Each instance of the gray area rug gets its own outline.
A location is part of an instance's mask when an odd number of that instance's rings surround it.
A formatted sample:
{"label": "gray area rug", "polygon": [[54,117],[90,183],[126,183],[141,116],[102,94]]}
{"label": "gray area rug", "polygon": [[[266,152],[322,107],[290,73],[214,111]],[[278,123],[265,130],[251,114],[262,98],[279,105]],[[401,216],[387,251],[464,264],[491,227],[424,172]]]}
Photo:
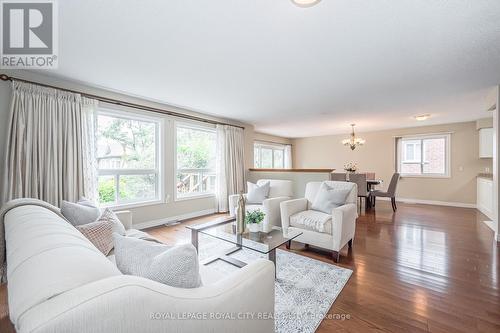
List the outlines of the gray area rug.
{"label": "gray area rug", "polygon": [[[277,254],[277,278],[275,286],[275,331],[281,333],[289,333],[296,332],[307,333],[315,331],[352,274],[351,270],[278,249]],[[234,247],[234,245],[212,237],[200,234],[199,247],[199,256],[201,260],[217,255],[227,249]],[[254,251],[244,249],[231,255],[231,256],[248,263],[261,257],[266,257]],[[227,274],[240,268],[219,260],[209,265],[209,266],[223,273]]]}

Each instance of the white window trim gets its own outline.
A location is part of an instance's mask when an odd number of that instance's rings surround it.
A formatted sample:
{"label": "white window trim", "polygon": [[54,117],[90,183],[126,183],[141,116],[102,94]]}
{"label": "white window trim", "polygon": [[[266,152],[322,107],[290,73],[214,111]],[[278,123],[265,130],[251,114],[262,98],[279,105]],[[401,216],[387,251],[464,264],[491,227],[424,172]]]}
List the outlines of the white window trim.
{"label": "white window trim", "polygon": [[[285,144],[274,144],[270,143],[260,142],[258,140],[254,141],[254,150],[257,146],[259,150],[259,160],[262,166],[262,148],[267,149],[271,149],[272,151],[272,165],[271,169],[281,169],[285,167]],[[283,165],[279,168],[275,167],[274,154],[274,150],[278,150],[282,151],[283,155]],[[254,168],[263,168],[260,166],[255,165],[255,155],[254,158]]]}
{"label": "white window trim", "polygon": [[[451,169],[451,133],[437,133],[435,134],[430,134],[414,135],[395,137],[398,141],[396,154],[397,158],[397,169],[401,177],[408,178],[452,178]],[[401,173],[401,164],[402,152],[402,141],[405,139],[409,139],[422,140],[429,139],[442,138],[445,137],[445,173],[443,174],[428,173],[424,174],[409,174]],[[423,149],[423,143],[422,145],[421,149]],[[423,158],[423,155],[420,156]]]}
{"label": "white window trim", "polygon": [[177,130],[178,126],[183,127],[195,129],[209,132],[216,133],[215,125],[207,124],[202,124],[198,122],[182,120],[174,120],[173,125],[173,137],[174,159],[174,165],[172,177],[173,181],[173,188],[174,202],[179,202],[198,199],[207,198],[214,198],[216,195],[216,193],[205,192],[203,193],[197,193],[179,196],[177,190],[176,184],[177,176]]}
{"label": "white window trim", "polygon": [[151,114],[140,111],[119,110],[115,110],[99,106],[96,119],[100,115],[108,116],[118,118],[154,122],[156,127],[155,132],[155,169],[97,169],[98,176],[105,175],[121,175],[150,174],[155,173],[157,177],[157,197],[149,200],[126,202],[122,202],[118,201],[119,197],[119,184],[115,180],[115,188],[117,201],[110,204],[100,204],[100,207],[114,209],[112,210],[134,208],[165,203],[165,189],[163,175],[163,149],[165,122],[163,118],[159,117],[151,116]]}

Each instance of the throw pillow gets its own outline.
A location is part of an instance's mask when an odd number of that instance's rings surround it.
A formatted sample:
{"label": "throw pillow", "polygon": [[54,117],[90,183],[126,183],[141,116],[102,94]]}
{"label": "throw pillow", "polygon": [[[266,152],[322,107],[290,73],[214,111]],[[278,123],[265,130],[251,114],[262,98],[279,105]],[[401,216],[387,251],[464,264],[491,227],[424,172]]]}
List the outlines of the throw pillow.
{"label": "throw pillow", "polygon": [[125,237],[114,233],[115,258],[118,269],[124,274],[135,275],[150,279],[171,286],[181,288],[196,288],[201,286],[201,277],[199,273],[199,265],[197,252],[193,245],[189,244],[185,244],[171,247],[166,245],[130,237]]}
{"label": "throw pillow", "polygon": [[103,220],[105,221],[97,221],[83,225],[74,226],[100,251],[107,256],[113,248],[113,221]]}
{"label": "throw pillow", "polygon": [[332,214],[332,209],[336,208],[345,204],[348,194],[349,196],[350,190],[348,189],[335,189],[331,187],[325,183],[322,183],[318,192],[316,195],[311,207],[311,209],[329,214]]}
{"label": "throw pillow", "polygon": [[87,224],[96,221],[100,217],[101,213],[100,208],[93,206],[88,206],[87,203],[84,204],[68,202],[63,200],[61,206],[61,213],[71,224],[75,226]]}
{"label": "throw pillow", "polygon": [[262,204],[263,200],[264,200],[269,196],[270,186],[270,182],[267,182],[259,186],[259,185],[251,183],[252,182],[247,182],[247,187],[248,191],[247,196],[247,202],[251,204]]}
{"label": "throw pillow", "polygon": [[101,215],[98,220],[99,221],[111,221],[113,225],[113,232],[115,232],[121,235],[125,235],[126,231],[124,226],[116,215],[111,209],[107,208],[106,208]]}

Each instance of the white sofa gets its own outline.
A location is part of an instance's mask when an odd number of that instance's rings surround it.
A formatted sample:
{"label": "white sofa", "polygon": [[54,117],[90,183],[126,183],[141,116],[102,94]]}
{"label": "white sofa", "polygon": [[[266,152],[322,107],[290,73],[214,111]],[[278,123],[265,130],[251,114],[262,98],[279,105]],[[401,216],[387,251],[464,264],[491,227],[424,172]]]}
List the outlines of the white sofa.
{"label": "white sofa", "polygon": [[[339,259],[341,249],[348,243],[351,248],[355,232],[355,227],[357,215],[357,185],[351,182],[325,181],[330,187],[338,189],[350,189],[345,205],[333,209],[331,215],[311,210],[312,204],[322,182],[311,182],[307,183],[305,193],[305,198],[297,199],[281,202],[281,214],[283,229],[284,233],[300,231],[304,233],[293,240],[300,242],[316,246],[333,251],[333,259],[337,262]],[[325,218],[329,220],[324,224],[324,228],[321,232],[303,224],[296,223],[304,218],[309,219]]]}
{"label": "white sofa", "polygon": [[[260,186],[270,181],[270,189],[268,198],[264,200],[262,204],[246,204],[246,210],[247,212],[259,209],[265,213],[265,217],[261,225],[261,231],[266,232],[266,233],[272,230],[273,226],[281,227],[280,203],[284,201],[289,200],[293,197],[292,181],[288,180],[283,180],[261,179],[256,184]],[[239,196],[238,194],[229,196],[229,207],[231,216],[235,216],[236,209]]]}
{"label": "white sofa", "polygon": [[[274,332],[274,320],[267,317],[256,317],[261,313],[274,313],[274,265],[268,260],[257,261],[226,277],[206,267],[200,268],[203,282],[203,287],[192,289],[175,288],[141,277],[122,275],[110,259],[97,250],[82,234],[52,211],[36,205],[28,205],[11,209],[4,217],[7,262],[8,296],[10,318],[18,332],[90,332],[94,333],[129,332]],[[236,315],[240,313],[254,313],[256,318],[238,318],[231,320],[210,319],[214,315]],[[119,217],[130,228],[130,215],[122,212]]]}

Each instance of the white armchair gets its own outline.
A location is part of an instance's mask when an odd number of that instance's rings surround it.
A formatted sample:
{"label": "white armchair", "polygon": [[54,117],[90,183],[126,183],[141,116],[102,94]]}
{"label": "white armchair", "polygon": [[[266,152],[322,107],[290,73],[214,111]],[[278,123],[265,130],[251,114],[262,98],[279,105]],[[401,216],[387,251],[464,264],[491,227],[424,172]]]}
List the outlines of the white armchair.
{"label": "white armchair", "polygon": [[[303,233],[294,240],[309,245],[309,244],[333,251],[333,258],[335,262],[339,261],[340,251],[347,243],[351,248],[355,232],[355,225],[357,216],[357,184],[348,182],[325,181],[330,187],[338,189],[351,189],[344,205],[333,209],[331,215],[312,210],[311,209],[312,204],[322,182],[310,182],[306,185],[305,198],[291,200],[280,203],[282,225],[284,233],[299,231]],[[316,226],[321,225],[321,230]],[[321,223],[313,223],[317,221],[321,221]],[[291,245],[289,241],[287,248]]]}
{"label": "white armchair", "polygon": [[[270,182],[270,186],[269,197],[264,200],[262,204],[246,204],[246,211],[252,211],[259,209],[265,213],[264,221],[261,224],[261,229],[263,232],[267,232],[271,231],[273,226],[281,227],[280,203],[291,199],[293,195],[292,185],[292,181],[288,180],[280,180],[262,179],[257,181],[257,185],[261,185],[267,182]],[[239,195],[229,195],[229,208],[231,216],[235,216],[235,212]]]}

